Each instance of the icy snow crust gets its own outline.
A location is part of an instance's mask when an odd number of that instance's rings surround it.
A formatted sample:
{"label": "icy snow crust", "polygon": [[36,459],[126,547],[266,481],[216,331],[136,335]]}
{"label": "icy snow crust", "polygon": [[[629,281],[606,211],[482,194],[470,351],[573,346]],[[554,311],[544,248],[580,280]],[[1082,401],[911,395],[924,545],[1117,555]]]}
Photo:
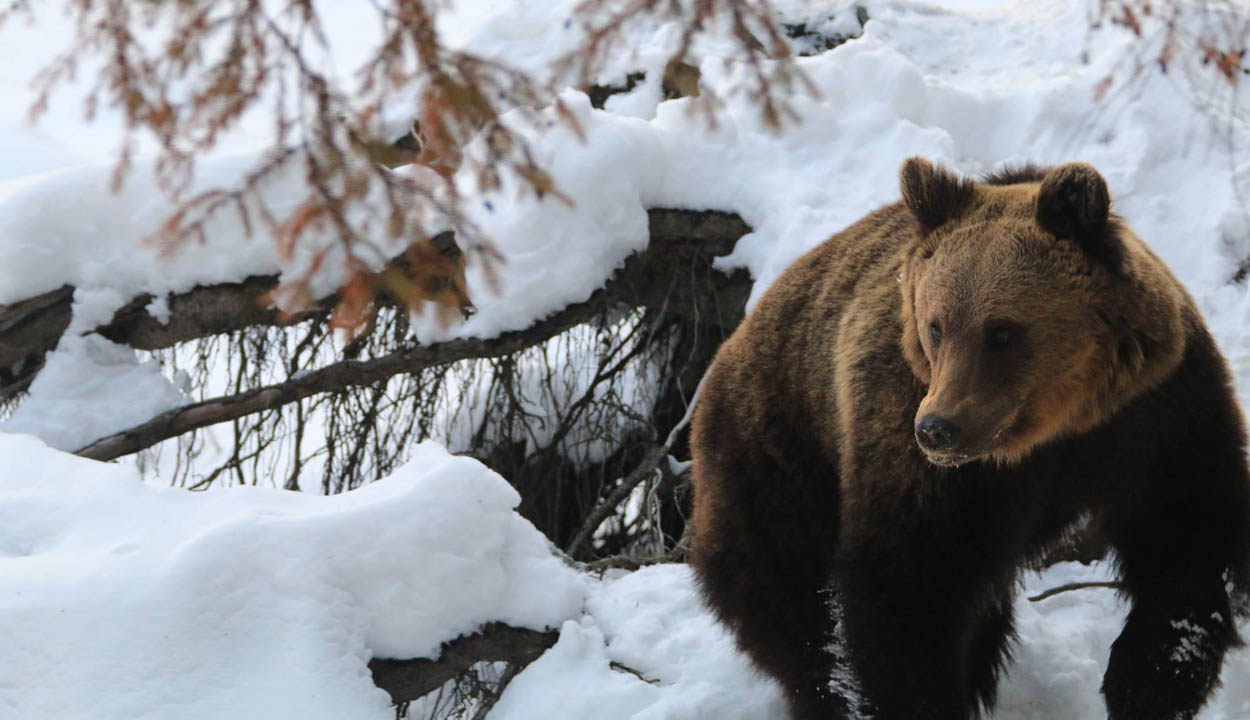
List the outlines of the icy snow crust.
{"label": "icy snow crust", "polygon": [[[692,719],[782,717],[784,705],[776,685],[754,673],[698,602],[688,568],[664,565],[592,583],[561,564],[535,530],[515,514],[516,494],[490,471],[426,444],[391,479],[329,499],[247,488],[196,494],[143,486],[129,471],[67,456],[26,437],[0,437],[0,717],[387,718],[394,716],[364,668],[369,656],[430,656],[443,641],[495,619],[527,627],[561,627],[560,642],[513,681],[490,718]],[[660,103],[659,76],[678,35],[672,25],[642,22],[599,80],[618,84],[629,71],[646,70],[648,79],[597,112],[574,90],[563,96],[588,134],[585,144],[561,126],[532,136],[537,157],[576,204],[520,196],[515,182],[485,198],[463,177],[470,213],[505,257],[500,295],[490,293],[476,264],[469,269],[477,316],[447,332],[429,323],[417,329],[421,339],[495,335],[585,298],[647,240],[645,208],[663,206],[738,211],[754,229],[722,265],[746,267],[756,279],[754,298],[798,255],[874,208],[897,199],[896,170],[905,156],[921,154],[974,174],[1019,161],[1093,163],[1108,179],[1119,211],[1190,289],[1233,368],[1243,406],[1250,393],[1250,299],[1232,276],[1250,241],[1244,198],[1250,171],[1244,152],[1247,93],[1231,94],[1213,72],[1177,59],[1166,76],[1150,69],[1132,80],[1133,63],[1158,49],[1115,26],[1088,32],[1092,2],[970,0],[937,4],[869,0],[863,37],[800,63],[821,93],[794,100],[800,119],[781,134],[769,134],[741,93],[741,67],[723,62],[733,44],[713,37],[698,44],[704,86],[726,100],[714,129],[687,112],[689,100]],[[208,246],[190,245],[168,258],[141,243],[171,208],[139,171],[119,197],[107,194],[109,166],[66,166],[99,157],[101,133],[75,137],[76,107],[50,118],[54,132],[22,125],[17,68],[0,82],[0,139],[7,149],[0,200],[0,304],[76,284],[75,328],[87,329],[137,292],[165,293],[284,269],[265,238],[248,238],[229,212],[211,222]],[[996,718],[1103,718],[1098,686],[1125,609],[1108,589],[1086,589],[1031,603],[1025,595],[1074,580],[1107,578],[1106,568],[1071,566],[1028,577],[1016,606],[1020,637]],[[0,430],[36,433],[58,447],[72,448],[182,399],[158,369],[97,338],[73,337],[54,352],[21,411]],[[577,30],[564,26],[574,0],[460,0],[439,26],[451,42],[537,71],[577,44]],[[1239,650],[1225,663],[1223,687],[1201,716],[1206,720],[1250,718],[1250,652]],[[844,33],[857,27],[853,6],[785,0],[785,19]],[[199,166],[197,188],[231,182],[256,158],[245,155],[207,160]],[[297,177],[276,178],[263,189],[275,213],[304,197]],[[327,24],[345,46],[368,38],[357,22]],[[129,410],[105,389],[120,386],[154,404]],[[38,65],[41,43],[28,41],[9,61]],[[1113,77],[1112,94],[1097,102],[1096,88]]]}

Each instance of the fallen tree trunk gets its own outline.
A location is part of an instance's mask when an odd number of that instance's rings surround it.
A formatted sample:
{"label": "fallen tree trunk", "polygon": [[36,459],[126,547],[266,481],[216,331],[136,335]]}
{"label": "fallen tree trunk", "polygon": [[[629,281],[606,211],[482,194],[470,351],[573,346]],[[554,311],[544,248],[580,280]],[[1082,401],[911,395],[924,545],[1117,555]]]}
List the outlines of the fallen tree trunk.
{"label": "fallen tree trunk", "polygon": [[[111,341],[144,351],[167,348],[183,342],[255,326],[275,326],[326,316],[338,301],[336,295],[324,298],[307,310],[293,315],[283,314],[263,304],[263,297],[278,284],[278,275],[248,277],[239,282],[197,287],[168,297],[169,321],[160,321],[146,310],[154,296],[145,293],[138,295],[117,312],[109,323],[95,330]],[[68,285],[38,296],[0,307],[0,401],[25,389],[42,367],[45,354],[55,348],[70,320],[73,288]],[[750,228],[735,214],[716,212],[664,209],[649,210],[651,248],[644,254],[657,259],[671,252],[675,244],[695,244],[707,256],[725,255]]]}
{"label": "fallen tree trunk", "polygon": [[[712,260],[731,251],[738,238],[750,230],[735,214],[676,210],[649,211],[651,241],[647,249],[630,257],[603,288],[581,303],[573,304],[524,330],[506,333],[490,340],[457,340],[429,345],[413,344],[383,356],[365,360],[343,360],[272,385],[176,408],[161,414],[140,425],[93,442],[75,453],[96,460],[108,460],[139,451],[189,431],[296,402],[312,395],[375,383],[396,375],[471,358],[497,357],[535,346],[618,305],[654,308],[678,313],[695,308],[718,308],[705,321],[724,324],[729,329],[736,325],[751,285],[745,272],[726,275],[711,269]],[[253,279],[227,289],[222,286],[192,290],[185,299],[186,307],[198,307],[203,298],[210,298],[215,310],[195,317],[221,319],[220,324],[171,321],[164,331],[151,327],[154,322],[137,300],[128,314],[120,314],[98,331],[113,340],[148,350],[226,330],[223,325],[239,321],[218,310],[233,305],[254,325],[276,323],[272,311],[244,313],[243,306],[255,307],[259,297],[277,278]],[[333,303],[325,300],[321,312]],[[135,319],[138,312],[148,320]]]}

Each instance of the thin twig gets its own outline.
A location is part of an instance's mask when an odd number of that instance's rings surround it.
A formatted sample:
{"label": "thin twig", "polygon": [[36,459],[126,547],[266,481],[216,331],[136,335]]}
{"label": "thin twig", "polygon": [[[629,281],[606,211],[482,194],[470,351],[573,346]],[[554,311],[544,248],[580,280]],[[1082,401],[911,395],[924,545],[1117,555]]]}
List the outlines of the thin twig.
{"label": "thin twig", "polygon": [[688,425],[705,384],[701,379],[681,420],[672,428],[663,445],[650,448],[635,469],[621,480],[615,489],[597,506],[590,513],[570,542],[566,551],[571,556],[575,556],[598,528],[615,510],[620,503],[624,502],[641,482],[658,471],[659,464],[665,459],[679,435]]}
{"label": "thin twig", "polygon": [[365,361],[351,360],[340,361],[279,383],[233,395],[182,406],[158,415],[146,422],[119,433],[100,439],[77,451],[77,455],[99,460],[108,460],[136,452],[189,431],[280,407],[317,394],[372,384],[399,374],[471,358],[495,357],[512,353],[544,341],[593,316],[602,303],[598,292],[591,300],[573,305],[526,330],[507,333],[492,340],[457,340],[428,346],[416,345]]}

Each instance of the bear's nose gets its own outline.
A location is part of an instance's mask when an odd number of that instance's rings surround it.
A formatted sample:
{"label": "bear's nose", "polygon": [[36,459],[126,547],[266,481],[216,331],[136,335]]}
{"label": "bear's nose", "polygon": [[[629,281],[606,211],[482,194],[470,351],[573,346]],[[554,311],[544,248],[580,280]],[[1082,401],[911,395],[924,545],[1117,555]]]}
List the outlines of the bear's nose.
{"label": "bear's nose", "polygon": [[934,415],[926,415],[917,422],[915,428],[915,435],[919,444],[923,449],[931,451],[947,451],[953,449],[957,444],[960,432],[959,427],[947,420]]}

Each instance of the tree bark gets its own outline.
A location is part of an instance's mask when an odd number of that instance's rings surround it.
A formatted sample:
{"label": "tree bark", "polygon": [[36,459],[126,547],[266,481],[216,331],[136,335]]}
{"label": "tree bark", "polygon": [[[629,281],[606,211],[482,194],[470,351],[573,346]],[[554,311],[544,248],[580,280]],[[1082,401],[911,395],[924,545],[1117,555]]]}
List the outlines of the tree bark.
{"label": "tree bark", "polygon": [[375,659],[370,661],[369,666],[375,685],[389,693],[394,703],[416,700],[459,676],[478,662],[506,662],[517,667],[523,667],[534,661],[556,642],[559,634],[555,631],[541,632],[508,626],[502,623],[495,622],[485,625],[478,633],[461,637],[443,644],[438,660],[420,659],[405,660]]}

